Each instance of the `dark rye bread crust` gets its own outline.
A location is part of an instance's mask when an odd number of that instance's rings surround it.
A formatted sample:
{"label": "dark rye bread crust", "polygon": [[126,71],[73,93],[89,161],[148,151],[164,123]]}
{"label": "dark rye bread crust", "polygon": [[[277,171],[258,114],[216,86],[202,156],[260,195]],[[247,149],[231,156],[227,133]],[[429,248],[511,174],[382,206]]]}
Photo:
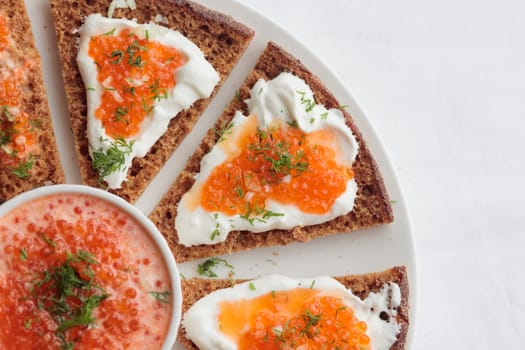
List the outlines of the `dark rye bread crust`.
{"label": "dark rye bread crust", "polygon": [[28,79],[28,89],[24,89],[23,100],[23,109],[28,115],[38,117],[41,122],[41,129],[38,141],[40,152],[33,165],[30,177],[21,179],[12,174],[11,170],[0,166],[0,203],[28,190],[48,184],[64,183],[64,174],[60,161],[53,129],[52,121],[48,105],[45,87],[42,75],[40,57],[35,45],[30,22],[25,7],[23,0],[1,0],[0,5],[0,11],[7,20],[11,36],[17,45],[17,55],[21,58],[31,58],[35,60],[36,64],[34,68],[29,70]]}
{"label": "dark rye bread crust", "polygon": [[[406,341],[409,323],[409,303],[408,305],[409,291],[408,280],[405,266],[397,266],[381,272],[371,273],[359,275],[352,275],[335,278],[354,294],[361,299],[365,299],[370,292],[378,292],[385,283],[395,283],[399,285],[401,293],[401,304],[397,311],[396,320],[401,327],[396,342],[391,346],[390,350],[401,350],[405,348]],[[183,303],[182,310],[183,314],[197,301],[208,294],[216,290],[230,287],[235,284],[245,282],[244,280],[211,279],[193,278],[195,279],[182,280],[182,289]],[[186,349],[198,349],[191,341],[186,338],[185,331],[181,325],[177,339]]]}
{"label": "dark rye bread crust", "polygon": [[[110,191],[132,203],[139,197],[186,135],[190,132],[193,126],[246,49],[254,34],[253,30],[235,21],[230,17],[208,9],[200,5],[184,0],[137,0],[137,10],[116,9],[112,18],[136,18],[139,23],[146,23],[154,20],[157,13],[169,19],[169,28],[179,31],[198,46],[203,52],[206,58],[220,74],[221,79],[210,98],[196,101],[191,108],[181,112],[171,120],[167,131],[155,144],[144,158],[136,158],[121,189]],[[93,13],[100,13],[106,16],[110,1],[82,0],[51,0],[52,13],[54,17],[60,55],[63,65],[63,74],[75,141],[83,183],[99,188],[98,175],[92,168],[89,153],[89,144],[86,134],[86,118],[87,112],[85,88],[76,61],[78,49],[78,34],[73,33],[80,28],[85,17]]]}
{"label": "dark rye bread crust", "polygon": [[234,231],[230,233],[226,241],[213,245],[201,245],[186,247],[178,243],[178,238],[174,223],[177,212],[177,207],[182,195],[190,189],[194,182],[194,177],[200,170],[201,159],[209,152],[218,139],[216,130],[230,122],[237,109],[246,113],[247,107],[243,101],[249,97],[249,91],[258,79],[272,79],[282,72],[290,72],[305,80],[314,93],[315,101],[329,108],[336,108],[341,105],[317,77],[312,74],[302,63],[275,44],[270,42],[239,91],[239,95],[234,98],[215,124],[215,128],[210,129],[170,189],[152,213],[150,217],[167,239],[178,262],[219,255],[260,247],[282,245],[297,241],[304,242],[316,238],[338,233],[358,230],[392,222],[393,216],[391,204],[380,172],[360,132],[347,112],[343,111],[347,124],[352,130],[359,144],[359,151],[353,167],[358,188],[353,210],[349,213],[325,223],[311,226],[297,227],[291,230],[275,230],[259,233]]}

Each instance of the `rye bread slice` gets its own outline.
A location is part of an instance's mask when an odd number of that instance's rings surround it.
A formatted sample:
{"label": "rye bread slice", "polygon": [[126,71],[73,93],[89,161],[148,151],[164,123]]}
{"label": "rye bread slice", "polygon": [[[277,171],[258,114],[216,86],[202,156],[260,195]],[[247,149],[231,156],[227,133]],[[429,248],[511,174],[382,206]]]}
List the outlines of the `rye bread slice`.
{"label": "rye bread slice", "polygon": [[[253,30],[237,22],[230,17],[186,0],[137,0],[137,10],[116,9],[112,18],[136,18],[139,24],[154,21],[157,14],[168,20],[168,24],[160,24],[179,31],[197,45],[203,52],[206,58],[220,74],[221,80],[210,97],[196,101],[191,108],[180,112],[170,123],[166,132],[155,144],[144,158],[136,158],[128,172],[127,180],[120,189],[110,191],[133,203],[142,193],[175,149],[190,131],[195,123],[246,49],[254,34]],[[84,184],[99,187],[98,174],[92,167],[92,163],[89,153],[89,144],[86,134],[86,91],[76,61],[78,49],[78,30],[81,26],[85,17],[93,13],[100,13],[105,16],[111,1],[79,0],[51,0],[51,4],[62,64],[65,87],[81,174]]]}
{"label": "rye bread slice", "polygon": [[314,93],[316,103],[324,105],[328,108],[336,108],[341,105],[317,77],[312,74],[301,62],[274,43],[270,42],[236,96],[216,122],[215,128],[210,129],[174,183],[151,214],[150,218],[157,226],[166,238],[178,262],[225,254],[254,248],[287,244],[293,242],[304,242],[319,237],[373,227],[393,221],[392,207],[380,172],[360,132],[347,112],[343,111],[347,124],[352,130],[359,145],[359,151],[353,167],[358,188],[353,210],[347,214],[322,224],[295,228],[291,230],[274,230],[258,233],[246,231],[231,231],[226,241],[213,245],[201,245],[186,247],[178,243],[178,238],[174,223],[177,212],[177,207],[182,195],[190,189],[194,182],[194,177],[200,170],[201,159],[208,153],[219,138],[217,130],[230,122],[237,110],[247,113],[247,107],[243,101],[249,97],[249,91],[259,78],[271,80],[282,72],[290,72],[305,80]]}
{"label": "rye bread slice", "polygon": [[0,5],[0,13],[7,19],[10,34],[16,45],[15,55],[17,60],[28,58],[32,59],[36,64],[29,70],[27,86],[24,90],[22,105],[23,110],[30,116],[38,118],[39,122],[37,127],[39,134],[38,141],[40,152],[34,157],[34,163],[30,171],[30,176],[26,178],[20,178],[13,174],[12,170],[0,165],[0,203],[28,190],[49,184],[57,184],[65,181],[62,167],[60,161],[47,99],[45,86],[43,81],[40,56],[34,42],[30,21],[23,0],[1,0]]}
{"label": "rye bread slice", "polygon": [[[378,292],[385,283],[395,283],[399,285],[401,292],[401,303],[397,310],[396,320],[401,327],[396,342],[391,346],[390,350],[401,350],[405,348],[406,341],[409,323],[409,303],[408,305],[409,291],[408,280],[405,266],[397,266],[381,272],[377,272],[359,275],[351,275],[335,278],[355,295],[364,300],[370,292]],[[212,279],[192,278],[194,279],[182,280],[182,289],[183,303],[182,310],[183,314],[197,301],[208,294],[216,290],[230,287],[235,284],[245,282],[245,280]],[[198,349],[191,341],[186,338],[185,331],[181,325],[177,339],[186,349]]]}

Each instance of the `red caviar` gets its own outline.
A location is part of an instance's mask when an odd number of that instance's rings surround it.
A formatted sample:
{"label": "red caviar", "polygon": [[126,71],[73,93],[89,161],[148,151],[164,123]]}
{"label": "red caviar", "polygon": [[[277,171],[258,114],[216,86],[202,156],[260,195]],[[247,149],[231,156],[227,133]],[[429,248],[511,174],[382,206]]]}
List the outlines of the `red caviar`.
{"label": "red caviar", "polygon": [[7,46],[8,42],[9,30],[8,26],[7,21],[4,16],[0,14],[0,52],[4,50]]}
{"label": "red caviar", "polygon": [[[77,349],[160,349],[170,321],[171,303],[160,302],[153,294],[169,291],[169,278],[161,254],[139,224],[127,214],[107,203],[92,197],[80,195],[56,195],[35,200],[17,208],[0,219],[0,318],[2,322],[0,329],[0,349],[60,349],[68,341]],[[107,295],[93,310],[93,321],[91,325],[75,326],[61,333],[55,314],[51,312],[54,288],[49,289],[49,282],[41,283],[55,268],[64,266],[66,261],[81,254],[97,262],[89,265],[90,272],[84,261],[70,263],[79,278],[98,286],[88,294]],[[78,307],[79,299],[71,296],[66,300],[70,308]],[[136,263],[136,258],[149,259],[149,264]]]}
{"label": "red caviar", "polygon": [[336,136],[329,129],[306,133],[288,124],[273,126],[263,131],[256,128],[255,117],[251,116],[246,129],[235,145],[240,151],[215,168],[203,186],[200,197],[202,206],[209,211],[219,211],[228,215],[241,214],[241,215],[260,214],[265,205],[266,200],[271,199],[284,204],[294,204],[305,213],[320,214],[328,212],[338,197],[345,191],[347,183],[354,175],[350,167],[340,164],[338,150],[333,148],[337,141]]}
{"label": "red caviar", "polygon": [[272,292],[253,299],[233,302],[222,302],[220,306],[219,323],[222,331],[233,341],[237,344],[239,349],[263,349],[268,350],[305,348],[306,349],[322,349],[327,347],[331,349],[370,350],[370,338],[366,334],[367,324],[357,319],[352,309],[343,304],[342,299],[336,296],[320,295],[319,291],[311,289],[298,288],[293,290]]}
{"label": "red caviar", "polygon": [[34,58],[22,56],[16,49],[16,43],[11,40],[7,19],[0,14],[0,61],[11,62],[0,67],[0,165],[14,170],[19,168],[18,172],[14,171],[15,175],[22,177],[29,176],[29,171],[32,165],[32,157],[38,153],[37,145],[41,123],[38,116],[29,115],[25,109],[23,90],[27,88],[30,71],[36,67]]}
{"label": "red caviar", "polygon": [[139,132],[141,123],[147,115],[149,115],[155,102],[168,98],[168,91],[174,88],[176,84],[174,70],[186,63],[186,57],[174,48],[163,45],[155,41],[149,40],[148,31],[142,39],[128,29],[124,29],[117,35],[111,32],[103,35],[92,37],[89,47],[89,54],[97,65],[98,71],[97,79],[102,85],[104,90],[102,94],[100,107],[95,111],[95,116],[102,122],[107,134],[113,138],[129,138]]}

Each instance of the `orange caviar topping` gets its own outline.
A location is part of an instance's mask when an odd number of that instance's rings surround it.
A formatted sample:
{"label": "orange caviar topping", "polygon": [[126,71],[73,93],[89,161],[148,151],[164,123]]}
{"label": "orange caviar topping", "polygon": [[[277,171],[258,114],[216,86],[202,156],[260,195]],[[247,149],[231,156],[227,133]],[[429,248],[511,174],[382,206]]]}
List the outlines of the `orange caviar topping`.
{"label": "orange caviar topping", "polygon": [[42,121],[36,116],[31,116],[24,111],[24,96],[23,91],[28,81],[28,74],[36,66],[33,59],[20,56],[16,50],[15,43],[10,40],[8,24],[6,18],[0,15],[0,61],[10,62],[11,64],[1,66],[0,71],[0,165],[11,169],[16,176],[23,178],[29,176],[29,172],[33,164],[32,156],[36,153],[36,148]]}
{"label": "orange caviar topping", "polygon": [[7,46],[8,42],[9,31],[6,19],[0,14],[0,52],[4,50]]}
{"label": "orange caviar topping", "polygon": [[201,197],[202,206],[209,211],[219,211],[227,215],[242,214],[248,219],[252,216],[269,214],[264,210],[266,200],[271,199],[284,204],[294,204],[305,213],[320,214],[328,212],[338,197],[345,191],[347,182],[354,176],[351,168],[340,164],[338,151],[331,146],[338,144],[336,137],[330,130],[322,130],[306,134],[298,128],[286,124],[273,126],[265,130],[257,129],[256,124],[250,121],[248,127],[235,146],[241,151],[214,169],[202,188]]}
{"label": "orange caviar topping", "polygon": [[307,349],[324,349],[327,345],[329,349],[371,350],[370,340],[366,333],[367,327],[366,323],[358,320],[352,309],[344,305],[341,299],[334,296],[320,295],[316,290],[301,288],[291,290],[274,292],[263,295],[254,299],[231,302],[222,302],[220,306],[219,322],[222,332],[238,345],[238,349],[263,349],[267,350],[278,349],[295,349],[300,347]]}
{"label": "orange caviar topping", "polygon": [[[113,138],[127,138],[139,133],[142,121],[151,111],[155,102],[168,98],[168,91],[176,85],[174,70],[186,63],[186,57],[174,48],[168,47],[149,39],[147,30],[146,37],[142,39],[128,29],[124,29],[118,35],[114,35],[114,31],[92,38],[89,47],[89,55],[93,58],[98,70],[98,79],[104,90],[102,94],[100,107],[95,111],[95,116],[102,122],[107,134]],[[87,90],[94,89],[87,86]]]}

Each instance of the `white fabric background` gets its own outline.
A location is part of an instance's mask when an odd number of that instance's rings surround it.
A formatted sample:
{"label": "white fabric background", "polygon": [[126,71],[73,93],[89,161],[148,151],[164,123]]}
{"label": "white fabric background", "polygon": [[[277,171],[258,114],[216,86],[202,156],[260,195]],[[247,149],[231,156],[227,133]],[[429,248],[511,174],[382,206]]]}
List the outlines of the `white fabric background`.
{"label": "white fabric background", "polygon": [[309,47],[342,78],[380,135],[397,171],[414,229],[417,254],[419,290],[414,349],[522,349],[525,338],[525,188],[525,1],[425,0],[331,0],[323,1],[301,0],[240,0],[280,24]]}

